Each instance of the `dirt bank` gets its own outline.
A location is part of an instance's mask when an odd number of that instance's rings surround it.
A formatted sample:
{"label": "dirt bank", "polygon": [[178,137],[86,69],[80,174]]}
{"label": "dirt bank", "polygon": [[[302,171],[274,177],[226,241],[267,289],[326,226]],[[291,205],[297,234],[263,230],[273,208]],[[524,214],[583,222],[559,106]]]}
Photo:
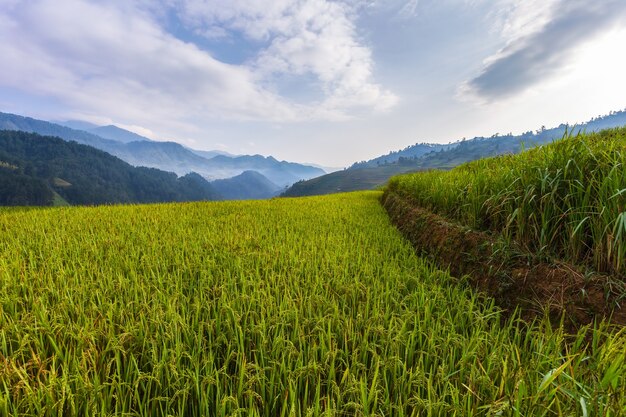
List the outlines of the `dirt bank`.
{"label": "dirt bank", "polygon": [[623,292],[623,285],[610,276],[583,272],[575,266],[556,261],[551,262],[541,261],[534,256],[516,249],[497,237],[456,224],[417,206],[407,199],[387,190],[382,197],[382,205],[387,211],[392,221],[417,250],[430,258],[442,268],[448,268],[454,276],[467,276],[474,287],[492,296],[503,309],[509,312],[520,306],[523,318],[530,319],[548,309],[552,320],[557,322],[564,316],[566,327],[571,330],[604,317],[609,317],[613,323],[626,325],[626,299]]}

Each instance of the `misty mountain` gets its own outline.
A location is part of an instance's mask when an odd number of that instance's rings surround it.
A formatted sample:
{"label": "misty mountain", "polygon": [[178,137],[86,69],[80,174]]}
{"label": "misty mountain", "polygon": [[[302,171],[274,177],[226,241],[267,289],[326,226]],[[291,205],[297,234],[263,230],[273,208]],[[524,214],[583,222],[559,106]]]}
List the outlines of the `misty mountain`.
{"label": "misty mountain", "polygon": [[347,169],[315,178],[311,180],[297,182],[282,194],[286,196],[297,196],[327,194],[339,192],[372,189],[384,185],[392,176],[408,172],[431,169],[450,169],[461,164],[475,160],[509,153],[512,154],[559,139],[565,134],[575,134],[581,131],[589,132],[626,125],[626,111],[617,111],[605,116],[599,116],[581,125],[573,126],[562,124],[557,127],[549,129],[542,127],[536,131],[528,131],[520,135],[508,134],[504,135],[496,134],[490,137],[477,137],[468,140],[464,139],[447,145],[432,145],[433,149],[425,153],[429,144],[419,143],[398,151],[363,162],[356,163]]}
{"label": "misty mountain", "polygon": [[68,120],[66,121],[50,121],[53,123],[59,124],[59,125],[73,129],[78,130],[88,131],[95,128],[100,127],[100,126],[89,122],[76,120]]}
{"label": "misty mountain", "polygon": [[284,187],[302,179],[307,179],[326,174],[322,169],[284,161],[279,161],[272,157],[265,157],[260,155],[244,156],[237,156],[217,155],[209,159],[202,157],[195,152],[175,142],[153,142],[141,141],[110,146],[106,143],[106,151],[136,166],[146,166],[153,167],[183,175],[191,171],[196,172],[209,180],[224,179],[234,177],[246,171],[256,171],[261,174],[280,187]]}
{"label": "misty mountain", "polygon": [[181,201],[215,200],[219,198],[218,194],[206,180],[198,174],[190,173],[182,177],[152,168],[134,167],[118,158],[92,147],[64,140],[59,138],[12,130],[0,132],[0,205],[51,205],[56,197],[71,204],[86,205],[118,203],[141,203]]}
{"label": "misty mountain", "polygon": [[151,141],[151,139],[113,125],[101,126],[88,122],[76,120],[71,120],[67,121],[51,122],[51,123],[56,124],[76,130],[87,132],[105,139],[113,140],[118,142],[127,143],[135,141]]}
{"label": "misty mountain", "polygon": [[108,125],[106,126],[100,126],[91,128],[87,130],[87,131],[103,138],[113,140],[124,143],[127,143],[139,141],[147,141],[151,142],[153,140],[150,139],[135,133],[118,127],[113,125]]}
{"label": "misty mountain", "polygon": [[105,149],[110,153],[124,160],[132,165],[141,166],[153,167],[183,175],[189,172],[194,171],[211,179],[212,175],[207,175],[209,160],[198,155],[181,145],[174,142],[137,141],[124,144],[119,143],[114,146],[116,147]]}
{"label": "misty mountain", "polygon": [[216,156],[221,155],[231,157],[239,156],[224,151],[214,150],[209,151],[190,149],[192,148],[186,148],[188,149],[192,152],[198,155],[207,159],[210,159]]}
{"label": "misty mountain", "polygon": [[[12,114],[0,113],[0,129],[17,130],[52,136],[92,146],[109,153],[135,166],[151,167],[183,175],[194,171],[209,180],[231,178],[251,169],[258,172],[280,187],[288,186],[299,180],[312,178],[326,174],[322,169],[306,165],[277,160],[272,157],[264,157],[260,155],[246,156],[230,156],[216,150],[217,156],[208,151],[195,151],[174,142],[161,142],[146,140],[133,141],[125,143],[117,140],[107,139],[93,133],[99,128],[90,128],[90,132],[78,130],[57,124]],[[109,136],[128,139],[141,136],[116,127],[112,128],[105,126]],[[80,125],[80,122],[67,122],[73,125]],[[201,155],[213,156],[208,158]]]}
{"label": "misty mountain", "polygon": [[225,200],[265,199],[277,196],[283,188],[273,183],[261,174],[255,171],[246,171],[234,177],[226,179],[212,181],[211,185]]}
{"label": "misty mountain", "polygon": [[301,164],[284,161],[279,161],[270,156],[266,157],[259,155],[247,155],[235,157],[228,157],[223,155],[219,155],[209,160],[212,173],[217,173],[222,178],[228,178],[250,170],[257,171],[272,182],[280,187],[284,187],[290,185],[299,180],[317,177],[326,174],[322,169]]}
{"label": "misty mountain", "polygon": [[113,148],[118,145],[118,142],[106,139],[85,131],[73,129],[68,127],[57,124],[22,116],[0,112],[0,130],[13,130],[34,133],[45,136],[54,136],[69,141],[74,141],[82,144],[91,146],[109,152],[104,148]]}

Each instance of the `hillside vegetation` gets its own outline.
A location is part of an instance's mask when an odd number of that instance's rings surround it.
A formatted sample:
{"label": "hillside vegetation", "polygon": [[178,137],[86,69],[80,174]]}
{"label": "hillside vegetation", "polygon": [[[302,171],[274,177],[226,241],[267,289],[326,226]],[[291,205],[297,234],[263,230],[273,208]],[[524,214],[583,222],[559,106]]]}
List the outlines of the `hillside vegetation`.
{"label": "hillside vegetation", "polygon": [[18,115],[0,112],[0,129],[22,131],[48,136],[53,136],[91,146],[106,152],[134,166],[148,167],[175,173],[181,177],[193,171],[209,180],[230,178],[251,170],[256,171],[281,188],[303,179],[308,179],[325,174],[324,170],[311,166],[284,161],[279,161],[270,156],[266,157],[259,155],[243,155],[237,156],[216,152],[197,151],[183,146],[179,143],[154,141],[115,126],[98,127],[84,122],[69,122],[68,125],[78,129]]}
{"label": "hillside vegetation", "polygon": [[495,231],[517,242],[533,252],[592,267],[597,271],[616,274],[624,278],[626,271],[626,128],[621,128],[588,134],[568,135],[562,140],[514,156],[510,155],[481,160],[466,164],[447,172],[431,171],[395,177],[389,181],[389,190],[410,198],[418,205],[474,228]]}
{"label": "hillside vegetation", "polygon": [[58,138],[16,131],[0,131],[0,205],[52,205],[56,196],[73,205],[86,205],[120,203],[140,203],[178,201],[214,200],[218,198],[218,194],[207,181],[198,175],[191,173],[179,178],[176,174],[151,168],[134,167],[123,161],[104,152],[88,146],[62,140]]}
{"label": "hillside vegetation", "polygon": [[367,167],[356,169],[349,169],[338,171],[311,179],[297,182],[287,189],[281,196],[286,197],[296,197],[328,194],[353,191],[366,190],[370,190],[380,187],[387,182],[390,177],[403,173],[414,171],[414,167],[407,164],[398,163],[374,168]]}
{"label": "hillside vegetation", "polygon": [[566,340],[561,329],[553,330],[545,320],[525,325],[512,317],[505,321],[496,306],[421,259],[393,227],[379,203],[380,194],[371,192],[302,199],[274,199],[269,201],[0,210],[0,409],[1,415],[137,415],[150,416],[251,415],[274,416],[324,415],[453,416],[513,415],[518,416],[589,415],[619,416],[626,410],[626,334],[599,323]]}
{"label": "hillside vegetation", "polygon": [[542,128],[534,132],[530,131],[518,135],[508,134],[502,135],[496,134],[490,137],[477,137],[444,145],[418,143],[401,150],[366,161],[355,163],[349,169],[296,183],[286,191],[285,196],[319,195],[347,191],[374,189],[383,185],[393,176],[408,172],[424,171],[431,169],[450,169],[465,163],[483,158],[509,154],[516,154],[530,148],[550,143],[562,137],[568,130],[577,131],[595,132],[603,129],[626,126],[626,110],[595,118],[583,124],[572,127],[564,124],[550,129]]}

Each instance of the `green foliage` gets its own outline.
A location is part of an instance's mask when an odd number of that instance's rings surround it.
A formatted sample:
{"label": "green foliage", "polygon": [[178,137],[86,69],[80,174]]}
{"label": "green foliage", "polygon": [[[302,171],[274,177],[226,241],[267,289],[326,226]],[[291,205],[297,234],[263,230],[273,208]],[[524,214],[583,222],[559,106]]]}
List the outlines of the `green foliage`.
{"label": "green foliage", "polygon": [[136,415],[149,416],[186,415],[290,416],[294,415],[485,416],[623,415],[626,410],[625,334],[601,324],[566,340],[560,329],[553,331],[547,321],[524,325],[514,318],[505,322],[492,304],[419,258],[391,224],[378,201],[380,193],[357,193],[305,199],[275,199],[269,201],[0,210],[0,415]]}
{"label": "green foliage", "polygon": [[[477,137],[444,145],[428,144],[417,144],[395,152],[366,161],[356,163],[347,169],[296,183],[283,194],[294,197],[326,194],[349,191],[375,189],[385,184],[392,176],[404,173],[436,169],[450,169],[465,163],[484,158],[508,154],[515,154],[530,148],[551,142],[562,137],[569,127],[562,123],[560,126],[550,129],[543,128],[535,132],[529,131],[519,135],[508,134],[504,135],[496,134],[490,137]],[[593,131],[626,125],[626,110],[595,118],[579,126],[573,127],[574,131]]]}
{"label": "green foliage", "polygon": [[114,203],[143,203],[154,202],[210,200],[217,198],[217,194],[206,180],[196,174],[190,174],[179,178],[175,174],[151,168],[134,167],[113,156],[88,146],[62,140],[58,138],[41,136],[34,134],[15,131],[0,131],[0,161],[17,166],[17,171],[0,166],[0,205],[52,205],[54,191],[70,204],[88,205]]}
{"label": "green foliage", "polygon": [[552,144],[532,149],[517,156],[509,155],[468,163],[448,172],[434,171],[396,177],[389,181],[390,188],[413,199],[422,206],[476,228],[497,231],[525,246],[530,250],[592,267],[599,271],[623,275],[626,271],[626,129],[622,128],[589,134],[569,135]]}
{"label": "green foliage", "polygon": [[0,206],[21,206],[26,205],[43,206],[50,205],[54,198],[54,193],[44,181],[25,175],[19,171],[0,167]]}
{"label": "green foliage", "polygon": [[[229,156],[212,152],[198,151],[187,148],[175,142],[155,142],[136,134],[114,126],[95,127],[85,122],[69,123],[73,126],[90,131],[77,130],[53,123],[12,114],[0,113],[0,129],[30,132],[46,136],[53,136],[91,146],[115,156],[132,165],[150,167],[180,175],[184,175],[191,171],[196,172],[207,178],[229,178],[240,174],[245,171],[253,170],[258,172],[280,187],[284,187],[304,178],[310,178],[325,174],[323,170],[310,166],[284,161],[279,161],[270,156],[253,155]],[[167,201],[178,200],[168,197]],[[249,195],[245,198],[254,197]]]}
{"label": "green foliage", "polygon": [[347,169],[335,172],[308,180],[296,182],[280,196],[289,197],[294,197],[329,194],[352,191],[371,190],[384,185],[392,176],[408,172],[413,171],[413,168],[399,163],[395,163],[372,168],[367,167],[355,169]]}

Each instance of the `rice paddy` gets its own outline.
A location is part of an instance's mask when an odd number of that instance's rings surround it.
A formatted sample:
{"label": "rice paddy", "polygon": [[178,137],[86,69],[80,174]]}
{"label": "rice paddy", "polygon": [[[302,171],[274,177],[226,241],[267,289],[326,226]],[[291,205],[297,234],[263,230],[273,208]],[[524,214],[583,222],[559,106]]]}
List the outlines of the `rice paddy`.
{"label": "rice paddy", "polygon": [[518,154],[480,160],[466,164],[447,172],[433,171],[395,177],[390,180],[389,189],[411,198],[418,205],[474,228],[494,231],[522,245],[532,252],[591,268],[596,271],[626,278],[626,127],[588,134],[568,135],[557,142]]}
{"label": "rice paddy", "polygon": [[198,203],[97,207],[69,207],[0,211],[0,415],[19,416],[125,415],[150,416],[375,416],[620,416],[626,412],[626,332],[601,322],[568,337],[544,320],[526,324],[513,317],[504,321],[491,300],[479,296],[461,281],[421,259],[391,224],[378,201],[381,193],[367,192],[308,198],[245,202]]}

